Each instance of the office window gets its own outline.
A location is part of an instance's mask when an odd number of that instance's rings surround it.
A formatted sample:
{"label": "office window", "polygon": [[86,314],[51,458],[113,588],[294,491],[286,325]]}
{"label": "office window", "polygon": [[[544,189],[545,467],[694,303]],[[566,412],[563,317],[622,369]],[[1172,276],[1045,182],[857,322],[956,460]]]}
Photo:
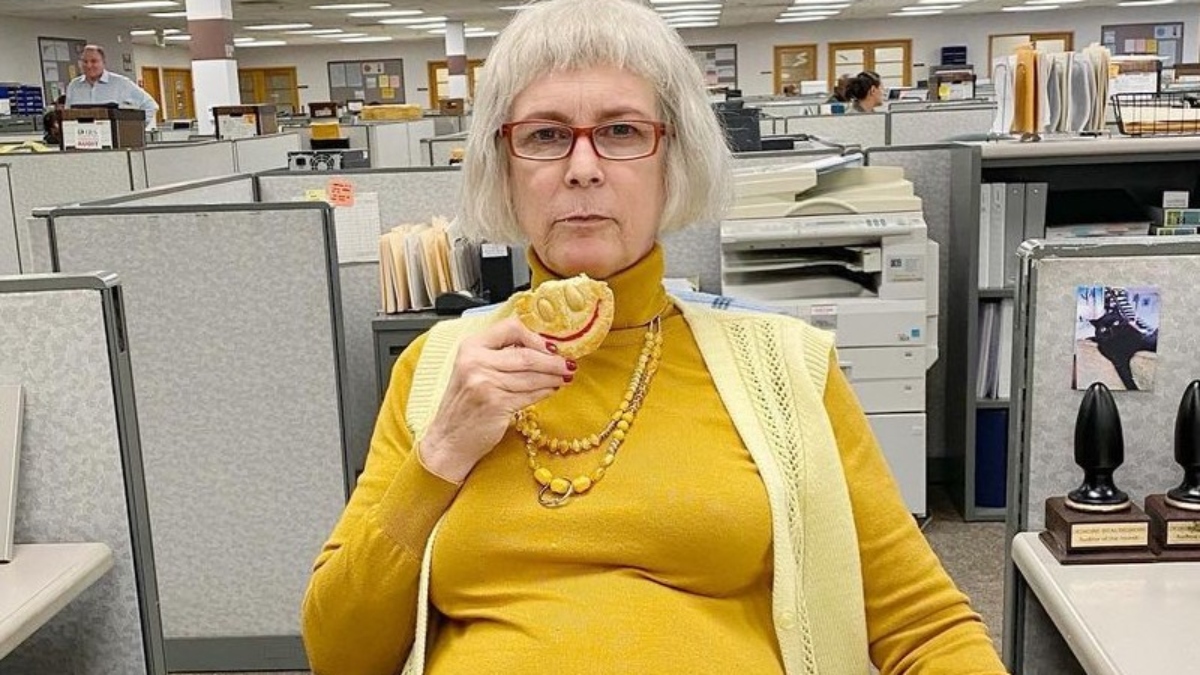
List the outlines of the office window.
{"label": "office window", "polygon": [[996,58],[1011,56],[1020,45],[1032,44],[1039,50],[1052,53],[1073,51],[1073,32],[1041,32],[1017,34],[998,34],[989,36],[989,45],[988,72]]}
{"label": "office window", "polygon": [[828,47],[829,55],[828,83],[831,91],[840,76],[844,74],[855,75],[862,71],[873,71],[879,74],[884,87],[911,87],[912,40],[882,40],[874,41],[840,42],[830,43]]}
{"label": "office window", "polygon": [[794,95],[801,93],[801,83],[817,79],[817,44],[805,44],[803,45],[778,45],[774,47],[774,94],[779,95],[783,94]]}

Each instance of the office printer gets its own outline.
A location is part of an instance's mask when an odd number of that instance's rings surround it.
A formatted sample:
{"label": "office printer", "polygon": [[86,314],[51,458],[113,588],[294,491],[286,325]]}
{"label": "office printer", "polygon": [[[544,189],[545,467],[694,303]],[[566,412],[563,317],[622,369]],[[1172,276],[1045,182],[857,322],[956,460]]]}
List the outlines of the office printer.
{"label": "office printer", "polygon": [[840,363],[864,408],[912,513],[926,513],[925,372],[937,360],[938,248],[927,236],[921,201],[899,167],[861,167],[861,156],[849,155],[803,165],[744,168],[735,172],[735,205],[721,227],[722,294],[766,305],[836,333]]}

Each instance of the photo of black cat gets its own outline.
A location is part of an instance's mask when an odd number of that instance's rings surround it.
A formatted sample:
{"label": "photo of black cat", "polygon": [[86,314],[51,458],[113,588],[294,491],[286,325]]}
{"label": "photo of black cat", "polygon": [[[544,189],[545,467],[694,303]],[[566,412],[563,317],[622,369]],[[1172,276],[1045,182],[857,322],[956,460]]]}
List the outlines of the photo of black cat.
{"label": "photo of black cat", "polygon": [[1152,391],[1156,366],[1159,322],[1159,295],[1157,287],[1121,287],[1096,285],[1077,287],[1077,319],[1076,324],[1074,389],[1085,389],[1094,382],[1102,382],[1113,390]]}

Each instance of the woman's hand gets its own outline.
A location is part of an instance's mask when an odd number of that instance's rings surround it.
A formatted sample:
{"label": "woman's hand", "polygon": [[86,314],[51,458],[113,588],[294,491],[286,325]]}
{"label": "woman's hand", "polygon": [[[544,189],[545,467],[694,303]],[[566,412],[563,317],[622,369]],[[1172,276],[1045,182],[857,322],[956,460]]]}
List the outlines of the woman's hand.
{"label": "woman's hand", "polygon": [[461,343],[445,394],[435,415],[419,444],[420,459],[429,470],[448,481],[461,482],[479,461],[497,445],[511,423],[514,413],[549,396],[572,379],[576,364],[555,354],[550,344],[513,317],[502,321]]}

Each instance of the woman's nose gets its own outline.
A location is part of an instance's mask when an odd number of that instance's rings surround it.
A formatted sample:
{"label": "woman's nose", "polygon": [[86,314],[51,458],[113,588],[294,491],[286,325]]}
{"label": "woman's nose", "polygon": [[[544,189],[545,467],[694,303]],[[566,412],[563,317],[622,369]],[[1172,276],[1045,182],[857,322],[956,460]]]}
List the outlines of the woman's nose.
{"label": "woman's nose", "polygon": [[564,178],[569,185],[580,186],[598,185],[603,183],[604,177],[601,164],[602,159],[596,152],[590,137],[586,135],[582,135],[577,138],[571,153],[567,157],[567,170]]}

